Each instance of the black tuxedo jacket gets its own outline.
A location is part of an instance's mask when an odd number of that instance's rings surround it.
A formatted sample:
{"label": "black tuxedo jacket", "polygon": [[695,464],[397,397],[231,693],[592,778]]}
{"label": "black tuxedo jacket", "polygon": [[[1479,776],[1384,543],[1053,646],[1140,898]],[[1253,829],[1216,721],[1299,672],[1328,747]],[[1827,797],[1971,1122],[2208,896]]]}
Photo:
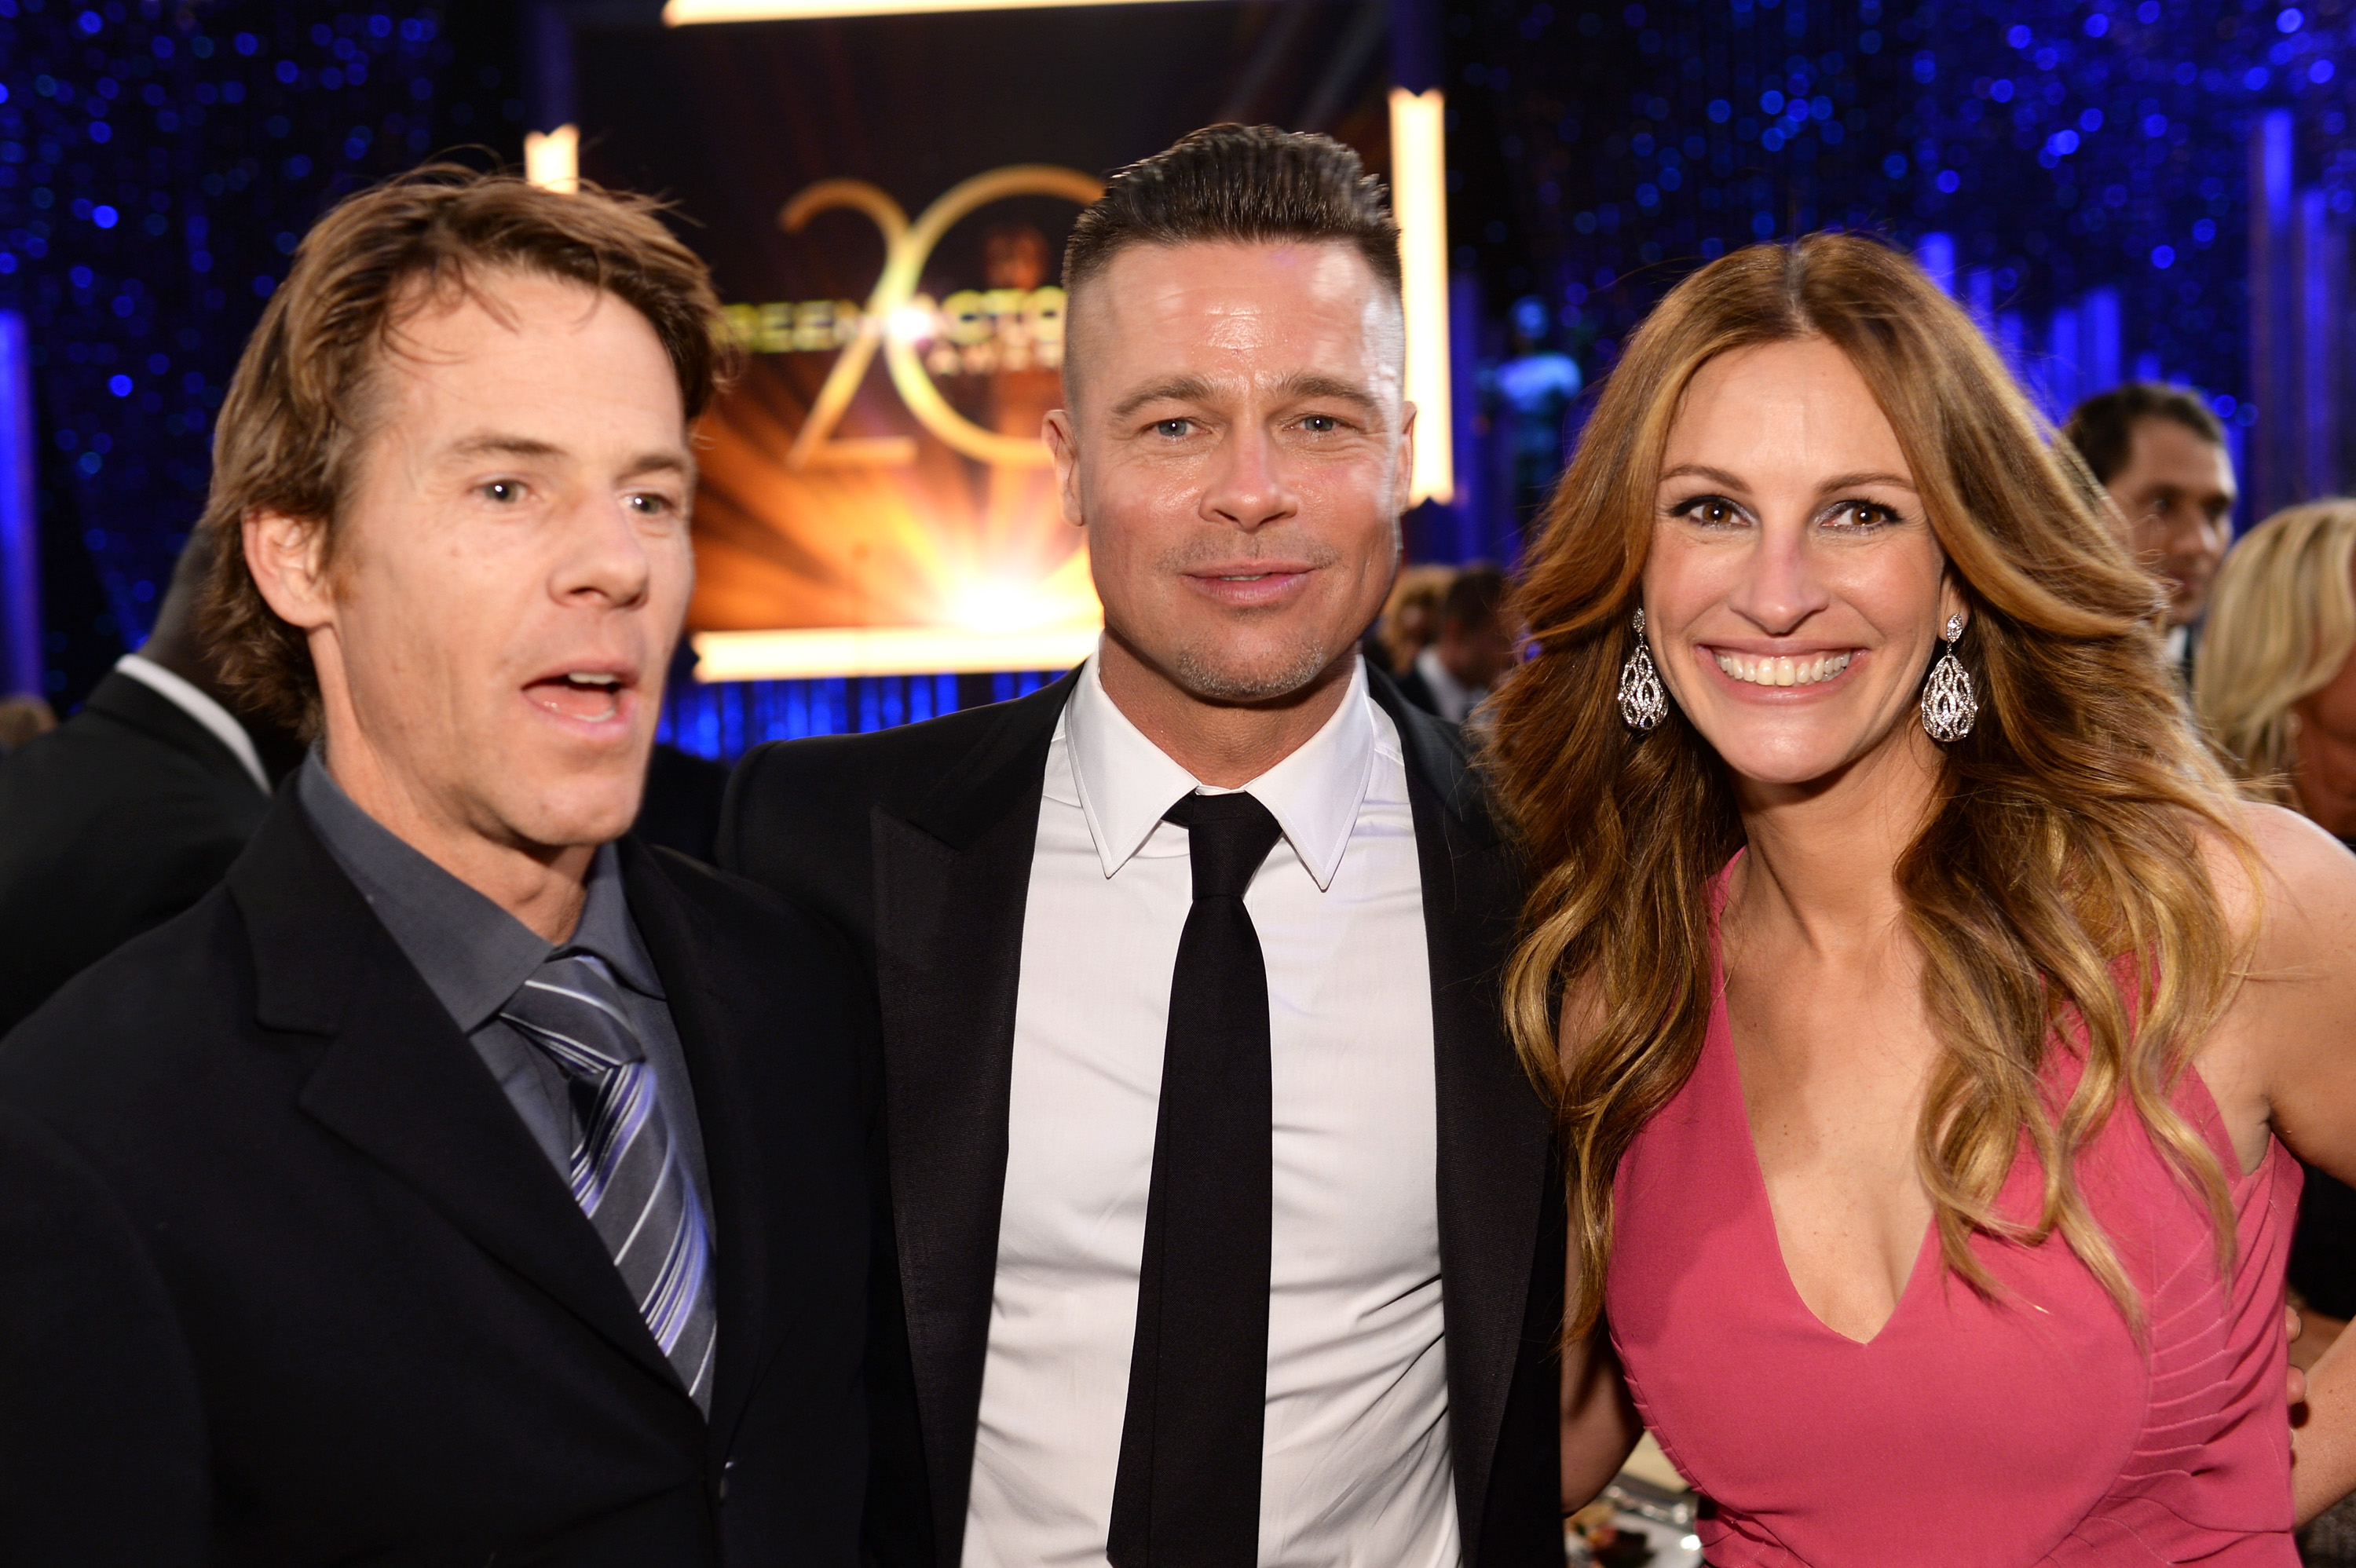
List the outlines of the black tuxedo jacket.
{"label": "black tuxedo jacket", "polygon": [[[1010,1081],[1023,921],[1048,745],[1076,676],[1027,698],[881,733],[770,744],[747,755],[733,782],[720,843],[723,863],[837,922],[856,946],[881,998],[892,1199],[906,1331],[909,1431],[893,1451],[894,1411],[879,1405],[878,1507],[896,1499],[899,1560],[955,1568],[959,1561],[986,1352],[1007,1150]],[[1558,1336],[1563,1303],[1566,1224],[1547,1116],[1500,1027],[1497,978],[1518,912],[1520,883],[1452,728],[1408,704],[1377,674],[1372,688],[1404,741],[1419,855],[1432,981],[1440,1155],[1437,1178],[1451,1440],[1461,1530],[1473,1568],[1561,1563]]]}
{"label": "black tuxedo jacket", "polygon": [[710,1169],[718,1327],[716,1382],[708,1423],[662,1356],[588,1221],[481,1061],[287,797],[282,798],[220,890],[78,977],[0,1047],[0,1562],[42,1563],[854,1564],[867,1441],[861,1373],[875,1167],[873,1018],[839,938],[757,889],[626,838],[620,848],[630,909],[665,989],[690,1072]]}
{"label": "black tuxedo jacket", "polygon": [[186,910],[219,883],[269,810],[270,800],[223,742],[166,697],[119,671],[102,679],[80,711],[50,734],[36,738],[0,764],[0,1033],[5,1033],[69,979],[132,937]]}

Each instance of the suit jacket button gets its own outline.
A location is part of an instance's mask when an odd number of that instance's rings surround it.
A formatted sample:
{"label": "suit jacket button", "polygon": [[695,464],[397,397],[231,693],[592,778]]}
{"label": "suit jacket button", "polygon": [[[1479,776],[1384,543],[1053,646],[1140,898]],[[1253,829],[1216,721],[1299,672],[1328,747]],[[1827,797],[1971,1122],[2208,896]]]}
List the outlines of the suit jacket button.
{"label": "suit jacket button", "polygon": [[718,1500],[723,1503],[728,1499],[728,1475],[734,1467],[734,1460],[731,1458],[723,1462],[723,1473],[718,1482],[717,1490]]}

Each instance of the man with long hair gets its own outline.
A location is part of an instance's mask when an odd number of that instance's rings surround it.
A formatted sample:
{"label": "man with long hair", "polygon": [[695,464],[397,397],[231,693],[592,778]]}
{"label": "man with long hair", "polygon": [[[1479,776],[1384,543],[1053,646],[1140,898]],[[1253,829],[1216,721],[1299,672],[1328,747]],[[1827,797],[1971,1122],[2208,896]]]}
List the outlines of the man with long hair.
{"label": "man with long hair", "polygon": [[440,167],[352,197],[313,228],[248,347],[220,411],[210,501],[212,641],[229,685],[318,742],[216,891],[76,978],[0,1046],[0,1554],[11,1563],[393,1561],[697,1563],[855,1563],[865,1451],[860,1371],[869,1244],[869,1012],[831,937],[764,891],[623,837],[637,807],[663,678],[691,589],[691,430],[723,368],[708,274],[644,202]]}

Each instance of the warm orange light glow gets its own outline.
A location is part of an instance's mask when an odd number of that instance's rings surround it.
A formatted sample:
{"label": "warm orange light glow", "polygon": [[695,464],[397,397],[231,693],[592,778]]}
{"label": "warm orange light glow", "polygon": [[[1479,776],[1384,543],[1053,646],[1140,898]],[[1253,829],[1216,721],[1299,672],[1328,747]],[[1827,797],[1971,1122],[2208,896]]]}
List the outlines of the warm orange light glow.
{"label": "warm orange light glow", "polygon": [[573,124],[566,124],[546,133],[527,133],[524,147],[526,176],[530,183],[541,187],[566,193],[578,191],[578,129]]}
{"label": "warm orange light glow", "polygon": [[696,675],[700,682],[951,673],[1068,669],[1094,653],[1100,626],[1083,624],[994,631],[950,627],[807,628],[769,631],[705,632],[692,637],[699,658]]}
{"label": "warm orange light glow", "polygon": [[1418,408],[1409,502],[1452,500],[1453,487],[1443,95],[1436,87],[1419,95],[1394,88],[1389,98],[1392,152],[1392,201],[1400,233],[1406,335],[1405,397]]}
{"label": "warm orange light glow", "polygon": [[[724,678],[1063,667],[1066,650],[1102,624],[1083,532],[1063,520],[1050,467],[984,468],[944,446],[891,433],[889,406],[856,408],[834,443],[898,440],[907,444],[903,463],[791,463],[788,453],[808,410],[785,357],[759,357],[737,389],[703,421],[694,526],[699,571],[689,624],[704,633],[755,635],[749,657],[763,673]],[[997,426],[1033,429],[1056,395],[1053,371],[994,377],[969,390],[970,413]],[[1046,636],[1045,654],[1023,640]]]}

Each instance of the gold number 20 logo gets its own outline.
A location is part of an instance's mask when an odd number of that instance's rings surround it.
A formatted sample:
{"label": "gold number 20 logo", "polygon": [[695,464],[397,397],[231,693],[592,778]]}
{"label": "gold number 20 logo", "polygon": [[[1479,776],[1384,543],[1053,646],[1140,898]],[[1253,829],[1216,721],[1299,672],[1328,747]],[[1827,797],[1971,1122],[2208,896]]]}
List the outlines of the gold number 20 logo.
{"label": "gold number 20 logo", "polygon": [[1022,165],[990,171],[961,182],[935,200],[912,225],[904,209],[888,193],[866,180],[831,179],[811,185],[785,204],[777,221],[787,232],[798,232],[818,213],[841,208],[858,209],[874,221],[885,242],[884,264],[866,304],[857,337],[842,347],[787,457],[788,466],[906,464],[916,460],[915,442],[907,437],[833,439],[833,433],[881,346],[894,389],[919,421],[955,451],[994,466],[1042,466],[1049,461],[1044,445],[1036,439],[1012,437],[983,429],[952,409],[928,374],[909,335],[892,329],[897,314],[910,304],[926,262],[946,231],[959,219],[991,201],[1024,195],[1063,197],[1085,207],[1102,195],[1102,181],[1076,170],[1050,165]]}

